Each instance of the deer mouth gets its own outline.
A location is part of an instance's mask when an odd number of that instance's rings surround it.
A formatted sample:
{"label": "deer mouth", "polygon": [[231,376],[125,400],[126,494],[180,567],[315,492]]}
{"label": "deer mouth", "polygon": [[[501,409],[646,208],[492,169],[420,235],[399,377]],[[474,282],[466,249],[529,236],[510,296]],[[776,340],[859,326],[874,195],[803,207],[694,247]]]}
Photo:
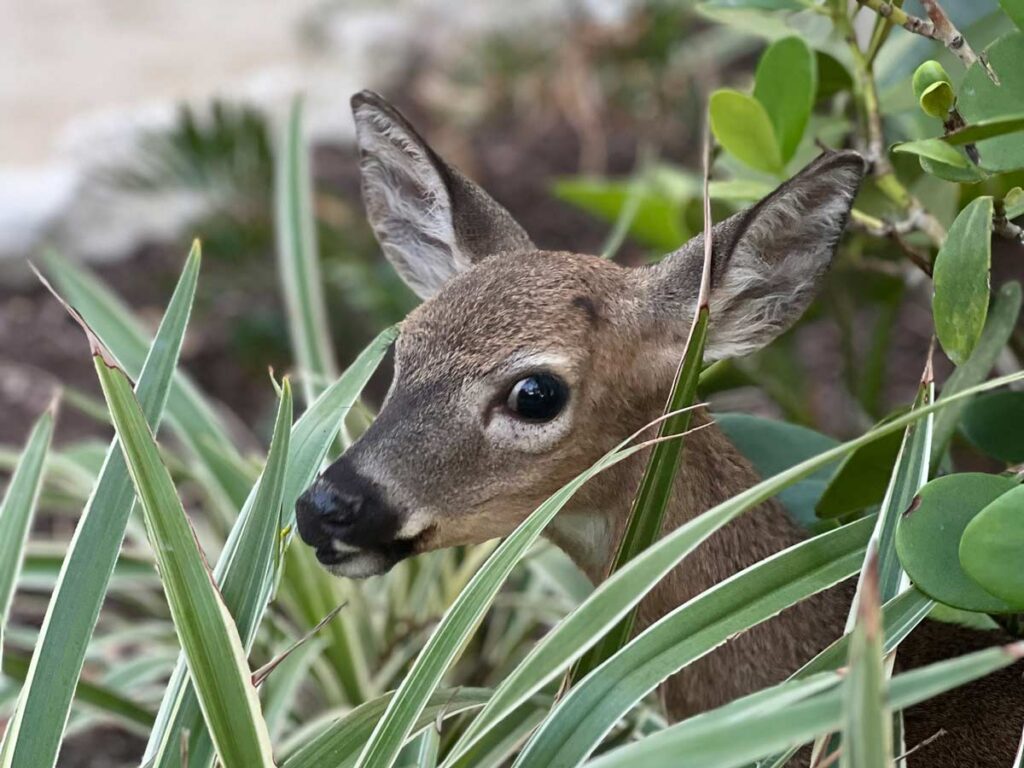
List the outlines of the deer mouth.
{"label": "deer mouth", "polygon": [[340,539],[334,539],[318,544],[314,549],[318,561],[334,575],[347,578],[365,578],[386,573],[398,563],[420,551],[426,532],[410,538],[396,539],[388,543],[371,546],[357,546],[349,544]]}

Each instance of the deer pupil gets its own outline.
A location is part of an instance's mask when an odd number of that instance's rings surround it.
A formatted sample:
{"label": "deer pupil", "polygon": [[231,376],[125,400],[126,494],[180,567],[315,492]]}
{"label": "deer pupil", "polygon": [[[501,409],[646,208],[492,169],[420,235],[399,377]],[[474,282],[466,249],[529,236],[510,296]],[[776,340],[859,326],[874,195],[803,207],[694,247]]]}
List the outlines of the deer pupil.
{"label": "deer pupil", "polygon": [[558,377],[548,374],[536,374],[520,380],[513,388],[508,399],[508,408],[522,418],[534,421],[548,421],[558,415],[564,406],[568,395],[566,386]]}

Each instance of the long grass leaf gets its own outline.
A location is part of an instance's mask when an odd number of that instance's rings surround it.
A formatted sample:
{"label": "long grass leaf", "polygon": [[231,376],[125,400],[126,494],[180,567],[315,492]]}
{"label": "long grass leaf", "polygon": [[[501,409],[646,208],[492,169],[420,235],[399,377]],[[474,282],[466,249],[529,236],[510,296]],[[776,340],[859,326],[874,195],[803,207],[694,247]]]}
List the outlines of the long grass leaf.
{"label": "long grass leaf", "polygon": [[[113,719],[136,734],[145,735],[153,725],[154,713],[108,686],[82,679],[78,681],[74,694],[75,701],[88,707]],[[24,683],[28,678],[30,657],[16,652],[5,653],[3,661],[4,674],[13,679]]]}
{"label": "long grass leaf", "polygon": [[[279,528],[293,411],[291,383],[285,378],[265,468],[255,488],[249,514],[240,516],[236,524],[238,533],[232,552],[237,566],[230,579],[219,579],[218,583],[223,600],[229,611],[234,607],[246,606],[246,596],[262,594],[271,577],[271,571],[280,532]],[[204,722],[200,699],[190,681],[177,682],[185,676],[187,659],[179,659],[179,667],[172,678],[175,685],[168,690],[181,692],[177,703],[173,708],[175,715],[172,722],[160,730],[155,766],[179,765],[182,740],[187,740],[190,767],[197,768],[213,764],[214,746]],[[247,634],[239,633],[246,651],[251,643]],[[241,628],[250,629],[244,622]]]}
{"label": "long grass leaf", "polygon": [[12,475],[0,506],[0,648],[3,642],[3,636],[17,584],[32,521],[42,487],[43,471],[53,432],[55,408],[51,407],[37,420],[30,434],[17,466]]}
{"label": "long grass leaf", "polygon": [[[781,749],[792,743],[802,743],[837,727],[842,720],[842,688],[834,688],[795,703],[787,700],[779,707],[764,707],[763,711],[745,719],[742,728],[737,728],[734,717],[721,715],[736,703],[679,723],[641,740],[610,752],[587,764],[587,768],[632,768],[640,764],[647,768],[675,768],[684,754],[687,765],[698,765],[702,768],[733,768],[747,765],[761,756]],[[916,669],[893,678],[886,691],[886,704],[893,709],[903,709],[984,676],[1015,662],[1024,655],[1024,643],[988,649]],[[753,696],[765,696],[764,690]],[[784,682],[780,687],[792,685]]]}
{"label": "long grass leaf", "polygon": [[[216,411],[184,372],[176,371],[166,405],[168,420],[176,435],[203,464],[210,479],[236,510],[242,505],[252,480],[238,468],[246,465]],[[50,252],[45,258],[48,273],[65,299],[75,308],[133,378],[138,378],[151,343],[149,336],[124,302],[95,276],[82,267]]]}
{"label": "long grass leaf", "polygon": [[850,642],[849,673],[843,685],[843,725],[840,764],[843,768],[881,768],[891,765],[893,757],[892,716],[884,701],[884,690],[886,679],[882,647],[882,631],[879,600],[878,563],[872,549],[862,582],[857,619]]}
{"label": "long grass leaf", "polygon": [[[395,693],[389,693],[361,705],[345,716],[331,724],[305,746],[288,758],[281,768],[349,768],[354,765],[361,749],[391,702],[395,698]],[[412,725],[412,731],[434,722],[438,716],[453,716],[481,707],[490,695],[490,689],[459,688],[454,690],[436,690],[428,698],[421,712]]]}
{"label": "long grass leaf", "polygon": [[96,368],[144,516],[178,638],[185,653],[190,674],[219,759],[226,768],[254,768],[273,765],[271,745],[241,641],[232,618],[222,600],[168,472],[160,458],[158,448],[124,372],[117,367],[95,339],[91,340]]}
{"label": "long grass leaf", "polygon": [[[279,529],[286,530],[292,526],[295,502],[302,490],[312,482],[338,432],[340,423],[385,355],[397,333],[393,327],[379,334],[336,381],[304,412],[291,429],[281,495]],[[261,539],[244,533],[255,530],[248,523],[249,518],[259,514],[255,508],[257,486],[250,494],[226,542],[214,570],[214,575],[237,626],[245,648],[250,648],[275,585],[277,575],[266,570],[264,561],[253,560],[250,546],[261,547]],[[186,663],[181,657],[165,693],[145,754],[147,760],[155,759],[163,744],[169,744],[168,735],[171,730],[182,732],[175,723],[193,719],[198,703],[193,692],[186,692],[188,684]],[[256,591],[244,588],[259,573],[268,577]],[[176,758],[172,750],[164,750],[164,757],[174,766]]]}
{"label": "long grass leaf", "polygon": [[[710,133],[705,128],[704,151],[704,257],[700,285],[693,309],[693,319],[664,413],[674,415],[661,422],[659,437],[680,435],[688,429],[690,420],[689,406],[695,401],[708,329],[710,280],[713,251],[712,223],[708,190],[710,166]],[[683,454],[684,441],[679,439],[661,442],[652,449],[609,572],[614,573],[660,538],[666,511]],[[569,684],[573,685],[609,658],[628,642],[633,632],[636,620],[635,606],[622,620],[608,631],[576,664],[569,675]]]}
{"label": "long grass leaf", "polygon": [[[23,690],[8,730],[14,744],[8,762],[0,760],[2,768],[14,765],[54,766],[86,653],[112,575],[135,500],[135,494],[124,458],[115,439],[109,446],[94,489],[82,513],[63,563],[35,646]],[[197,242],[192,249],[142,367],[136,391],[147,424],[156,429],[164,409],[192,306],[201,264],[200,248]]]}
{"label": "long grass leaf", "polygon": [[283,146],[278,149],[275,167],[275,227],[277,234],[279,274],[281,278],[293,351],[300,370],[300,379],[305,402],[312,403],[322,388],[316,382],[336,379],[337,365],[334,358],[319,267],[312,189],[306,146],[302,132],[302,99],[296,98],[292,105]]}
{"label": "long grass leaf", "polygon": [[773,616],[793,604],[856,574],[873,527],[873,520],[865,519],[805,541],[755,564],[706,591],[653,624],[579,684],[555,707],[520,756],[516,766],[574,765],[586,758],[624,713],[663,680],[746,629]]}

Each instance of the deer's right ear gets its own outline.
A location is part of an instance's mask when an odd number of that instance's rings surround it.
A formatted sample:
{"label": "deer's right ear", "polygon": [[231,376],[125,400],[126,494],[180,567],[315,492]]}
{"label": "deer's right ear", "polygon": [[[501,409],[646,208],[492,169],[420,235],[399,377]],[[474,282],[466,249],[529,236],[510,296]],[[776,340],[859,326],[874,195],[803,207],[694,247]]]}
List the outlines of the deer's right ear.
{"label": "deer's right ear", "polygon": [[386,255],[407,284],[423,299],[431,297],[455,274],[487,256],[534,249],[530,238],[507,211],[475,184],[441,159],[398,111],[377,94],[364,90],[351,99],[361,157],[361,186],[369,220]]}

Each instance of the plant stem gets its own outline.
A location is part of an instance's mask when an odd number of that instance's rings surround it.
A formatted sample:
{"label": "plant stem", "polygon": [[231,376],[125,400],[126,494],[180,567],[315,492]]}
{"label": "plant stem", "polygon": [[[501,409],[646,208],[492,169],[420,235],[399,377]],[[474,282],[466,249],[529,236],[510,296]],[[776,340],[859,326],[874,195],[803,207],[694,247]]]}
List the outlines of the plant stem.
{"label": "plant stem", "polygon": [[[845,11],[845,4],[838,3],[833,6],[833,22],[844,36],[850,49],[854,65],[854,73],[863,113],[867,138],[867,154],[877,186],[881,192],[906,214],[906,220],[913,223],[913,227],[926,234],[936,247],[940,247],[945,240],[946,230],[937,219],[925,210],[921,204],[898,179],[885,148],[885,142],[877,89],[871,66],[871,62],[858,45],[852,23]],[[869,0],[857,0],[863,3]],[[888,2],[883,4],[892,7]]]}
{"label": "plant stem", "polygon": [[920,0],[929,18],[925,19],[906,13],[897,3],[880,0],[856,0],[861,6],[869,8],[880,16],[896,24],[913,33],[941,43],[968,68],[975,63],[979,63],[993,82],[999,83],[998,77],[992,69],[984,55],[975,53],[963,34],[957,29],[937,0]]}

